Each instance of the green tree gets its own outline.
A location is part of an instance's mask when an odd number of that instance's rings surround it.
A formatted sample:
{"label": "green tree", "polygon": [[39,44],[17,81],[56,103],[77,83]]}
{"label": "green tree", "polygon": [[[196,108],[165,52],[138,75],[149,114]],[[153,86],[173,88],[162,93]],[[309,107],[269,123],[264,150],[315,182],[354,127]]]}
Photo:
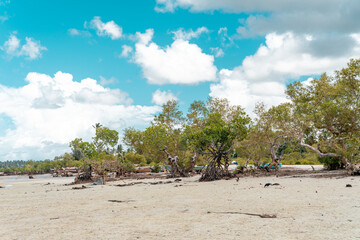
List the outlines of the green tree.
{"label": "green tree", "polygon": [[[299,82],[294,82],[288,86],[287,94],[293,103],[294,121],[294,131],[301,145],[317,153],[321,157],[331,157],[338,158],[350,171],[354,171],[354,163],[359,162],[360,128],[360,60],[350,60],[347,67],[339,71],[336,71],[334,77],[324,74],[318,79],[314,79],[310,83],[306,84]],[[310,138],[317,142],[316,147],[306,140]]]}
{"label": "green tree", "polygon": [[96,126],[96,133],[94,138],[93,136],[93,143],[98,153],[105,152],[109,153],[111,152],[113,147],[117,144],[119,139],[119,135],[117,131],[116,130],[112,130],[107,127],[106,127],[99,125],[101,126]]}
{"label": "green tree", "polygon": [[255,108],[255,112],[257,116],[255,120],[255,124],[251,130],[251,134],[249,134],[249,140],[254,141],[253,144],[258,145],[254,147],[258,151],[257,157],[262,155],[261,151],[265,150],[271,156],[272,162],[269,168],[275,166],[276,170],[280,158],[278,149],[289,139],[292,137],[293,121],[292,123],[291,105],[290,103],[286,103],[271,107],[270,109],[266,110],[264,103],[258,103]]}
{"label": "green tree", "polygon": [[206,169],[203,173],[200,179],[202,181],[207,181],[216,180],[228,175],[229,156],[233,149],[235,140],[240,141],[246,137],[251,119],[248,117],[240,106],[233,106],[225,99],[210,99],[207,103],[207,107],[210,113],[204,117],[202,125],[204,126],[200,130],[188,135],[189,138],[188,143],[205,154],[209,154],[209,162]]}

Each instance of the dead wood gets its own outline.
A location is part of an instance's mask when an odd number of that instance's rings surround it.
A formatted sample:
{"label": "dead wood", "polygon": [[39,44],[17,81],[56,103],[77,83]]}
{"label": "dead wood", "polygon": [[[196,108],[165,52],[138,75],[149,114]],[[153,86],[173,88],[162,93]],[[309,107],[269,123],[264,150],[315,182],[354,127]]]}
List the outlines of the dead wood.
{"label": "dead wood", "polygon": [[108,200],[108,202],[121,203],[136,202],[133,200]]}
{"label": "dead wood", "polygon": [[253,216],[257,216],[261,218],[277,218],[277,215],[273,214],[275,215],[269,214],[259,214],[251,213],[235,212],[210,212],[210,211],[207,213],[222,214],[239,214]]}
{"label": "dead wood", "polygon": [[175,181],[177,180],[173,181],[166,181],[150,182],[136,182],[124,184],[121,184],[113,185],[119,187],[131,186],[139,184],[157,185],[160,184],[168,184],[176,182],[179,182],[179,180]]}
{"label": "dead wood", "polygon": [[76,190],[84,189],[88,188],[84,185],[80,186],[82,187],[74,187],[71,189]]}

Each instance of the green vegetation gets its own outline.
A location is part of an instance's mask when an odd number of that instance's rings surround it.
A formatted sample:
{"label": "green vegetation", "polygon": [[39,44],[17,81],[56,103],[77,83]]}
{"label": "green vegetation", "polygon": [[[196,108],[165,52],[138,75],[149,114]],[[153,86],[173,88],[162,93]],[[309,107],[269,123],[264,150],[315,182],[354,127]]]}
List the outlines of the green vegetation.
{"label": "green vegetation", "polygon": [[155,172],[160,170],[159,165],[167,164],[171,166],[171,176],[185,176],[194,170],[195,165],[207,165],[201,180],[215,180],[228,175],[228,164],[234,160],[243,166],[250,164],[258,165],[270,161],[274,166],[280,161],[285,164],[317,164],[322,163],[332,169],[344,167],[354,171],[354,165],[360,161],[360,60],[350,60],[348,67],[336,72],[334,76],[323,74],[319,79],[303,82],[295,82],[289,85],[286,93],[290,102],[268,108],[262,103],[258,103],[255,108],[256,117],[253,121],[246,115],[241,107],[232,105],[225,99],[210,98],[207,102],[193,101],[186,115],[181,112],[177,101],[171,100],[162,106],[162,110],[145,130],[130,128],[125,129],[122,141],[128,148],[126,154],[122,145],[118,145],[119,133],[98,123],[94,125],[95,135],[89,143],[78,137],[69,143],[72,152],[55,158],[53,161],[17,161],[0,163],[0,171],[10,173],[43,173],[55,168],[70,166],[80,166],[84,169],[91,168],[102,176],[111,171],[117,172],[118,175],[135,170],[135,164],[143,166],[152,165]]}

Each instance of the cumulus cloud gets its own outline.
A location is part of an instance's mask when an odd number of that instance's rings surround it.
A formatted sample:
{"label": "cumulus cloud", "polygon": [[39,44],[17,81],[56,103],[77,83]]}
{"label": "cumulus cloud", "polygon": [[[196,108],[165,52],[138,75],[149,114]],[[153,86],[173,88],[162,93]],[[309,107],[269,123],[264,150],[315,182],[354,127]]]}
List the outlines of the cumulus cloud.
{"label": "cumulus cloud", "polygon": [[253,110],[257,102],[263,102],[270,106],[285,102],[286,98],[284,94],[285,88],[286,90],[285,84],[277,82],[252,82],[245,78],[238,72],[234,70],[233,71],[225,69],[223,69],[219,72],[220,84],[213,84],[209,87],[211,91],[209,95],[212,97],[226,98],[233,104],[240,105],[245,108],[246,112],[251,116],[253,116]]}
{"label": "cumulus cloud", "polygon": [[122,51],[120,55],[122,57],[130,57],[128,56],[132,53],[133,49],[132,47],[127,45],[123,45],[122,47]]}
{"label": "cumulus cloud", "polygon": [[181,28],[177,30],[172,32],[174,35],[174,40],[178,39],[187,40],[187,41],[192,39],[194,38],[198,38],[201,34],[205,33],[209,33],[209,30],[205,27],[203,26],[194,31],[191,29],[187,31],[186,31],[182,28]]}
{"label": "cumulus cloud", "polygon": [[40,42],[28,37],[25,38],[26,43],[20,47],[20,41],[16,36],[15,34],[11,34],[9,38],[4,44],[3,48],[2,49],[10,56],[24,56],[31,60],[41,57],[43,51],[47,50],[47,48],[41,45]]}
{"label": "cumulus cloud", "polygon": [[45,50],[47,50],[47,48],[41,45],[39,41],[36,41],[31,38],[27,37],[24,39],[26,40],[26,44],[25,44],[21,47],[20,54],[22,56],[26,56],[30,59],[35,59],[41,57],[41,52]]}
{"label": "cumulus cloud", "polygon": [[101,21],[100,17],[96,16],[90,21],[90,23],[89,27],[96,30],[98,36],[108,36],[113,40],[118,39],[122,37],[122,28],[113,21],[110,21],[105,23]]}
{"label": "cumulus cloud", "polygon": [[178,99],[170,90],[168,91],[162,91],[159,89],[152,94],[152,102],[158,105],[162,105],[169,101],[170,100],[178,100]]}
{"label": "cumulus cloud", "polygon": [[201,48],[195,44],[192,44],[185,40],[181,39],[176,39],[171,45],[163,48],[151,41],[154,33],[153,29],[149,29],[144,33],[137,33],[137,42],[135,46],[134,62],[141,66],[145,78],[152,84],[195,84],[208,81],[215,81],[217,69],[213,64],[214,60],[214,56],[203,53]]}
{"label": "cumulus cloud", "polygon": [[154,113],[161,109],[156,106],[139,106],[131,105],[132,101],[128,94],[118,89],[109,89],[97,84],[96,80],[88,78],[78,82],[74,81],[71,74],[59,72],[52,77],[44,74],[30,73],[26,76],[27,85],[17,88],[12,88],[0,85],[0,113],[12,120],[13,127],[6,130],[5,134],[0,137],[0,159],[28,159],[32,157],[38,159],[50,158],[68,151],[68,142],[79,136],[89,141],[94,133],[91,126],[97,122],[119,131],[123,128],[129,126],[143,127],[151,121]]}
{"label": "cumulus cloud", "polygon": [[20,45],[20,41],[16,36],[16,35],[11,34],[8,40],[4,43],[4,47],[3,47],[7,54],[12,55],[16,55],[19,47]]}
{"label": "cumulus cloud", "polygon": [[[257,101],[263,101],[269,106],[278,104],[281,102],[286,101],[284,93],[286,82],[290,79],[297,79],[302,76],[317,75],[335,70],[345,66],[349,58],[360,56],[360,43],[356,35],[349,36],[353,41],[351,47],[351,51],[345,51],[340,55],[338,52],[333,54],[329,48],[328,54],[314,52],[315,46],[319,45],[323,39],[318,39],[310,35],[296,35],[292,33],[287,33],[281,34],[271,33],[266,35],[266,44],[260,46],[255,54],[247,57],[243,61],[241,65],[231,70],[226,69],[222,69],[219,74],[220,82],[216,84],[212,84],[210,96],[215,97],[227,97],[234,103],[243,105],[250,114],[254,106]],[[330,48],[334,47],[338,44],[335,42]]]}

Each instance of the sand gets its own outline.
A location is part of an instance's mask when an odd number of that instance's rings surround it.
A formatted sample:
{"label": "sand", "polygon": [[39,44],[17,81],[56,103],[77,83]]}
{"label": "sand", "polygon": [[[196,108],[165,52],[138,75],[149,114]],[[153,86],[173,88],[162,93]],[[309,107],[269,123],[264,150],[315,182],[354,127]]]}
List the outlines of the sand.
{"label": "sand", "polygon": [[[35,176],[34,180],[22,179],[9,182],[9,177],[0,177],[0,186],[8,186],[0,189],[0,239],[323,239],[360,239],[360,177],[324,178],[296,177],[248,177],[236,179],[202,183],[197,181],[199,177],[184,178],[179,182],[153,185],[144,184],[122,187],[114,185],[135,182],[134,180],[111,182],[104,186],[84,185],[88,188],[73,191],[73,186],[63,185],[71,182],[72,178],[55,178]],[[264,218],[242,214],[230,214],[226,212],[265,214],[276,214],[277,218]],[[168,181],[168,179],[137,180],[147,182]],[[264,187],[264,183],[278,183],[281,185]],[[109,200],[118,200],[124,202],[109,202]],[[344,187],[349,183],[353,187]]]}

